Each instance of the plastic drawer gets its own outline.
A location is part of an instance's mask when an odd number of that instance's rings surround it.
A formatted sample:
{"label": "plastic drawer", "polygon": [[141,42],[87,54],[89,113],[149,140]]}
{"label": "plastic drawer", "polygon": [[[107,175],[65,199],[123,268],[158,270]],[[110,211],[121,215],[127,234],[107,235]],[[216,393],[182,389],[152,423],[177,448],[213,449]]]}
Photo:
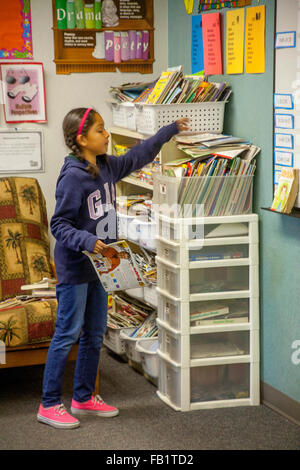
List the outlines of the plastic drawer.
{"label": "plastic drawer", "polygon": [[172,407],[178,410],[187,411],[191,409],[212,408],[230,406],[259,405],[259,363],[241,363],[214,365],[189,368],[183,368],[179,367],[160,357],[158,388],[160,396],[165,399]]}
{"label": "plastic drawer", "polygon": [[190,263],[206,261],[225,260],[231,260],[248,259],[250,264],[258,264],[258,244],[252,244],[244,243],[240,244],[233,241],[225,244],[207,245],[207,240],[200,240],[196,245],[196,241],[191,247],[188,242],[177,243],[166,240],[158,236],[157,243],[157,253],[158,257],[168,262],[181,266],[181,268],[187,268],[191,267]]}
{"label": "plastic drawer", "polygon": [[157,283],[158,287],[173,296],[182,300],[188,300],[190,295],[195,294],[213,293],[230,292],[247,291],[251,289],[251,294],[257,297],[258,283],[258,265],[224,266],[210,267],[191,269],[182,269],[178,266],[164,263],[160,258],[156,257],[157,265]]}
{"label": "plastic drawer", "polygon": [[[257,244],[259,240],[258,235],[258,218],[257,214],[216,217],[178,217],[176,214],[176,204],[173,210],[167,206],[165,211],[168,211],[169,215],[159,213],[165,205],[161,204],[154,204],[155,215],[158,226],[157,232],[158,236],[168,240],[180,242],[187,241],[198,244],[199,240],[204,239],[209,243],[214,244],[226,244],[231,238],[238,239],[241,237],[247,240],[249,244]],[[176,184],[176,178],[173,178],[174,183],[171,184]]]}
{"label": "plastic drawer", "polygon": [[[236,326],[240,324],[244,325],[251,322],[253,329],[259,329],[259,298],[244,298],[224,299],[216,301],[214,300],[190,302],[182,302],[164,294],[160,289],[157,289],[158,297],[158,318],[167,324],[172,328],[184,334],[190,333],[190,328],[210,327],[225,325],[229,325]],[[200,320],[190,320],[190,314],[206,311],[214,311],[224,308],[224,315],[220,315],[212,317],[204,318]]]}

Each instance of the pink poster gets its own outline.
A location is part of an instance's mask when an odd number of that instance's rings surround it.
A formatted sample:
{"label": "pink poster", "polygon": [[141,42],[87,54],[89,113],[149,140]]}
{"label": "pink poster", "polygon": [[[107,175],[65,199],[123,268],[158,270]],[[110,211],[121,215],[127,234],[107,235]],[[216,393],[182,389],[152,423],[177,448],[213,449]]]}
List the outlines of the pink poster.
{"label": "pink poster", "polygon": [[5,119],[7,123],[26,122],[46,122],[46,110],[43,63],[11,63],[0,63],[1,72],[2,90]]}
{"label": "pink poster", "polygon": [[212,13],[208,14],[203,14],[202,17],[203,37],[204,59],[204,69],[205,75],[218,75],[223,73],[222,64],[222,50],[221,45],[220,22],[220,13]]}

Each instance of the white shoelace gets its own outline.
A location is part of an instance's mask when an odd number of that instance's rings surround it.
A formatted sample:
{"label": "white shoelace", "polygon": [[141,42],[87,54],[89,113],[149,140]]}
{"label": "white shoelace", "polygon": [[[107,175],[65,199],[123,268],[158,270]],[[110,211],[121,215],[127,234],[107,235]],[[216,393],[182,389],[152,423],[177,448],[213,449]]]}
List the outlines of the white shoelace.
{"label": "white shoelace", "polygon": [[95,395],[92,399],[92,401],[94,405],[94,406],[98,404],[99,402],[99,404],[103,404],[104,402],[100,395]]}
{"label": "white shoelace", "polygon": [[57,405],[55,408],[55,410],[58,414],[63,415],[66,413],[67,413],[65,408],[64,404],[59,404],[61,405]]}

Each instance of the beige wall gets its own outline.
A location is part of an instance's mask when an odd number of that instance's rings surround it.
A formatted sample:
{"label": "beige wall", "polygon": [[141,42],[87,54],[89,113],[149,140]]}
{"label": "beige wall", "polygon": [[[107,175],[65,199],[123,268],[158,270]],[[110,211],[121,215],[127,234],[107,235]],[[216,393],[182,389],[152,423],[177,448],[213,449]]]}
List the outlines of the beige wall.
{"label": "beige wall", "polygon": [[[101,114],[108,130],[111,124],[111,112],[109,106],[106,102],[109,98],[108,87],[132,81],[147,81],[157,77],[168,64],[168,0],[154,0],[155,36],[155,61],[152,75],[144,75],[136,73],[101,73],[57,75],[54,62],[54,50],[52,24],[52,0],[31,0],[31,6],[33,41],[33,49],[34,61],[43,62],[44,67],[48,123],[44,124],[21,123],[17,127],[24,128],[38,128],[43,130],[45,149],[45,173],[25,174],[37,178],[46,198],[49,221],[53,213],[55,205],[55,187],[57,178],[65,156],[68,153],[64,143],[61,127],[63,117],[70,109],[81,106],[85,107],[94,106]],[[1,127],[16,126],[6,124],[1,109],[0,120]],[[53,251],[54,241],[51,236],[51,247]]]}

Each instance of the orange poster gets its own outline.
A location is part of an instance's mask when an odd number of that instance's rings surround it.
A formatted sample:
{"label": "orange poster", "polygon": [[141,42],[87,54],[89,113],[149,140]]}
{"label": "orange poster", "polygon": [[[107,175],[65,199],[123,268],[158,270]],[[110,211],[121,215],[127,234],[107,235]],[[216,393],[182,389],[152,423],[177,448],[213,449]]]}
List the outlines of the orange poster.
{"label": "orange poster", "polygon": [[29,59],[33,58],[32,51],[31,18],[30,11],[30,0],[12,0],[6,1],[0,0],[0,59]]}
{"label": "orange poster", "polygon": [[210,14],[203,14],[202,17],[203,37],[204,59],[204,69],[205,75],[223,74],[222,63],[222,50],[221,45],[220,22],[220,13],[212,13]]}

